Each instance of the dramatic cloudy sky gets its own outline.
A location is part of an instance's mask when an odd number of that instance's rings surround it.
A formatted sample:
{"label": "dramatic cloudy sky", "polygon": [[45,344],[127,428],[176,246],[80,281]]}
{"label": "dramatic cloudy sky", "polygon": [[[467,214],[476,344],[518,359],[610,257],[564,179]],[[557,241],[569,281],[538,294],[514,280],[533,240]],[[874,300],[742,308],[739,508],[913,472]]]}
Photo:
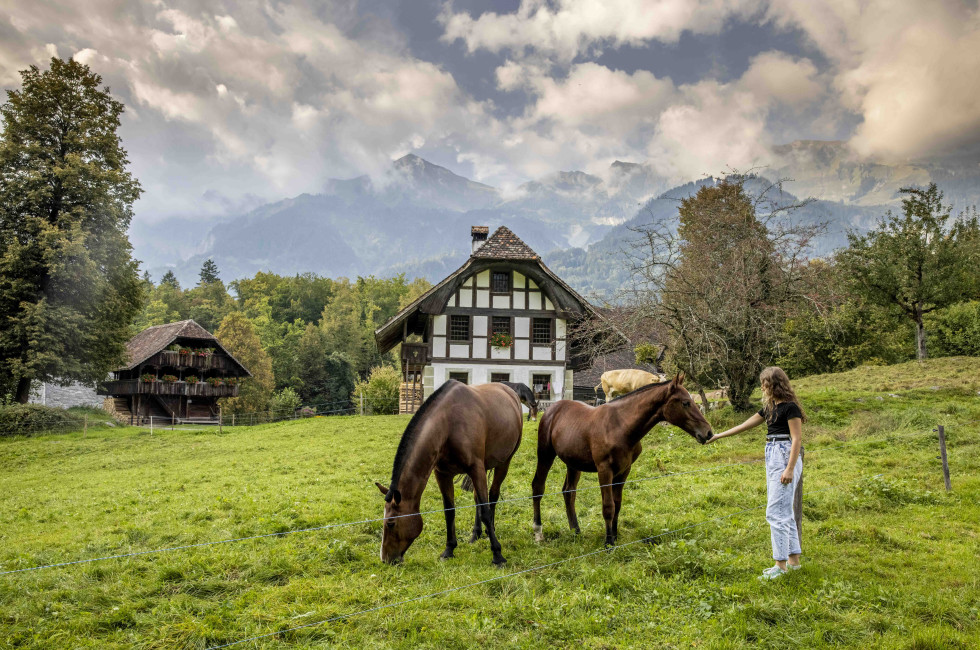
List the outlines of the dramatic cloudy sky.
{"label": "dramatic cloudy sky", "polygon": [[0,0],[0,87],[17,87],[19,70],[54,56],[73,56],[99,73],[127,106],[122,132],[134,169],[147,191],[138,206],[138,218],[150,220],[169,215],[214,215],[321,187],[325,178],[380,173],[392,158],[411,151],[470,177],[505,188],[559,169],[603,170],[614,160],[651,161],[661,173],[680,180],[764,161],[768,145],[799,139],[843,139],[857,155],[890,160],[939,156],[980,140],[980,15],[976,0],[517,0],[507,1],[441,0]]}

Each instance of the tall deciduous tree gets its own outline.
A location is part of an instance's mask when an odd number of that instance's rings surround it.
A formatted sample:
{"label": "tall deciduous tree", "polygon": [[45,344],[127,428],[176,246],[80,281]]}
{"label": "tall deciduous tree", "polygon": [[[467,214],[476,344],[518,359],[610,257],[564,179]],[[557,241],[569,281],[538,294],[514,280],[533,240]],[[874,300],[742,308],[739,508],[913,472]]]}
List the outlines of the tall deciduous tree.
{"label": "tall deciduous tree", "polygon": [[117,132],[124,108],[101,84],[101,78],[80,62],[52,58],[50,69],[42,72],[36,65],[22,72],[22,89],[9,91],[7,101],[0,109],[4,126],[0,142],[0,322],[0,392],[14,394],[18,402],[27,402],[32,381],[100,380],[123,359],[131,323],[140,307],[143,291],[126,233],[133,213],[132,206],[141,193],[140,185],[127,169],[128,161]]}
{"label": "tall deciduous tree", "polygon": [[696,195],[681,201],[678,224],[655,223],[641,230],[642,238],[635,261],[638,304],[660,325],[660,338],[668,347],[668,360],[691,376],[699,385],[726,384],[732,405],[739,410],[746,410],[759,373],[775,356],[775,342],[789,303],[806,299],[804,282],[805,250],[820,225],[804,227],[792,224],[782,217],[799,203],[787,201],[776,184],[764,188],[755,196],[750,196],[744,187],[748,177],[731,176],[712,186],[703,186]]}
{"label": "tall deciduous tree", "polygon": [[243,379],[240,385],[238,397],[221,399],[221,403],[224,410],[229,413],[260,412],[267,410],[274,388],[275,383],[270,358],[263,349],[253,326],[249,319],[239,312],[232,312],[223,319],[215,335],[225,349],[241,362],[251,373],[253,377]]}
{"label": "tall deciduous tree", "polygon": [[840,267],[851,276],[853,286],[868,302],[899,310],[915,323],[917,359],[927,358],[926,334],[924,320],[926,314],[974,296],[978,279],[980,228],[975,210],[956,219],[951,218],[951,206],[943,205],[942,193],[933,182],[926,190],[903,188],[903,215],[888,214],[879,221],[877,228],[864,235],[849,233],[849,247],[839,255]]}

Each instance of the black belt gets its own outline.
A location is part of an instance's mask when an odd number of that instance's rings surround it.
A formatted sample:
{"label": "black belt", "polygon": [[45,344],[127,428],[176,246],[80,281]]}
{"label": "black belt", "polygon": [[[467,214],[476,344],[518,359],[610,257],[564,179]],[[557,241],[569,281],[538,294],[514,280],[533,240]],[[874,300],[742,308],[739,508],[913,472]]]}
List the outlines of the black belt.
{"label": "black belt", "polygon": [[775,437],[771,438],[767,437],[766,441],[768,442],[787,441],[791,441],[791,437]]}

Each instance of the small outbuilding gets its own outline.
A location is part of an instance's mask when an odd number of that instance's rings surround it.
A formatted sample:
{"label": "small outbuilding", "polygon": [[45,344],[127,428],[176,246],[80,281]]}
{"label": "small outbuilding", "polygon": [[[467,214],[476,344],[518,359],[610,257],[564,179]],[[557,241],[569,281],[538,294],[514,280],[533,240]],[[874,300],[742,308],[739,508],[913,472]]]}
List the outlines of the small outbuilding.
{"label": "small outbuilding", "polygon": [[222,346],[216,337],[191,319],[147,328],[127,342],[128,364],[113,371],[110,379],[99,386],[99,394],[106,395],[105,408],[118,419],[131,424],[142,424],[151,417],[175,421],[210,421],[218,418],[217,399],[238,396],[240,379],[252,376],[250,372]]}

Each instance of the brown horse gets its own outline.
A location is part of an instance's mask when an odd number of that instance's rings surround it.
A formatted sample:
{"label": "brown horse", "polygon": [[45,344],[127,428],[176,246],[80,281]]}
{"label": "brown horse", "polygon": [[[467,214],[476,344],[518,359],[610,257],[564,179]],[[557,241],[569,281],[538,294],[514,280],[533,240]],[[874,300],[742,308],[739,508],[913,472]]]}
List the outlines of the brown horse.
{"label": "brown horse", "polygon": [[[442,559],[452,558],[457,544],[455,528],[454,477],[463,473],[472,480],[477,508],[477,524],[473,532],[476,539],[480,522],[485,526],[496,566],[506,563],[494,527],[495,506],[512,457],[519,447],[522,431],[520,402],[512,390],[499,384],[468,386],[451,379],[432,394],[413,417],[403,435],[396,453],[389,487],[375,483],[385,498],[381,560],[390,564],[398,563],[422,530],[423,524],[420,509],[421,495],[433,470],[442,495],[447,527],[447,543]],[[488,491],[487,473],[493,469],[493,482]]]}
{"label": "brown horse", "polygon": [[535,537],[537,541],[543,541],[540,506],[547,476],[557,455],[566,465],[567,471],[563,489],[569,527],[576,533],[580,532],[575,509],[575,491],[582,472],[598,472],[606,531],[605,545],[614,545],[618,534],[618,520],[622,498],[623,484],[641,451],[641,440],[657,423],[665,421],[681,428],[703,444],[712,436],[711,426],[705,419],[683,385],[683,374],[670,381],[646,386],[601,406],[592,407],[580,402],[561,400],[547,410],[539,425],[537,469],[532,483]]}

